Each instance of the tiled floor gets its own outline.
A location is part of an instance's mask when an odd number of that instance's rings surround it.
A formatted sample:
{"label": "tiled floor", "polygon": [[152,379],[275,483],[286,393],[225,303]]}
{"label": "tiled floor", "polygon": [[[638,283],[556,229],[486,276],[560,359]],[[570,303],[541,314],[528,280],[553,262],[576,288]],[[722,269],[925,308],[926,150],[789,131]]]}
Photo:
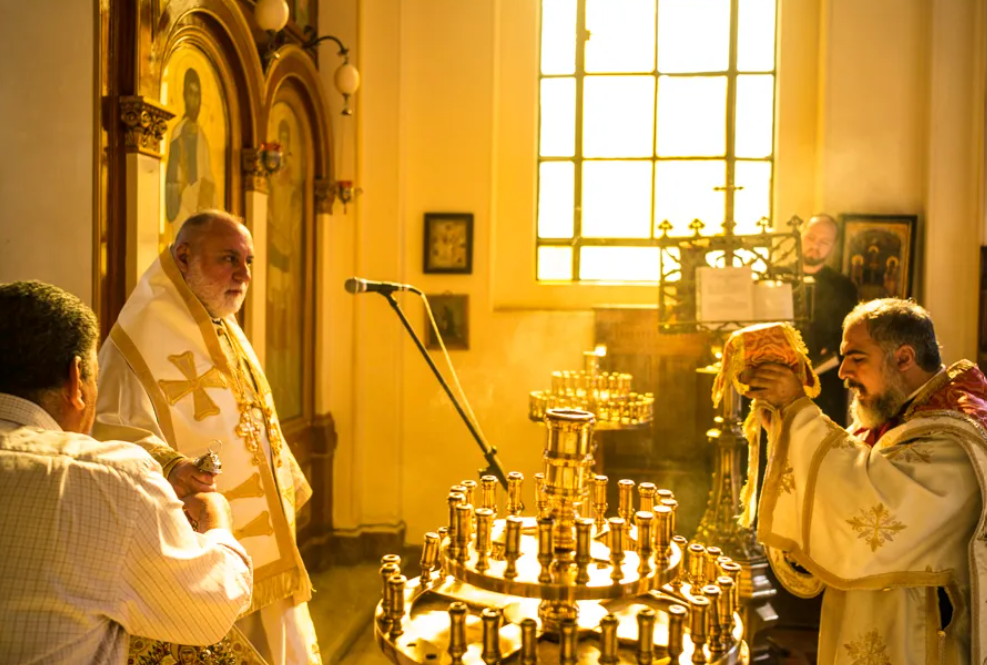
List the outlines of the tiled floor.
{"label": "tiled floor", "polygon": [[379,563],[366,563],[352,566],[335,566],[311,576],[315,591],[310,609],[319,639],[324,665],[352,665],[356,663],[382,665],[389,663],[376,646],[373,638],[372,625],[373,614],[380,597]]}

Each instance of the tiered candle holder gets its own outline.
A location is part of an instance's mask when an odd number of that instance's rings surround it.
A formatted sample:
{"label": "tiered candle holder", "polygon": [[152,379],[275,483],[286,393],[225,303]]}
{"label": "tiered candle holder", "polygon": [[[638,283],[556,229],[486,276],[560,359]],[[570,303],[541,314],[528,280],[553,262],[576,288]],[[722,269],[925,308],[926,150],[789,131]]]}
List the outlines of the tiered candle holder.
{"label": "tiered candle holder", "polygon": [[653,420],[654,398],[653,393],[638,393],[632,391],[632,375],[624,373],[608,373],[599,371],[600,358],[605,355],[605,347],[598,347],[595,351],[584,352],[584,369],[576,371],[553,371],[550,390],[534,391],[529,394],[529,419],[542,423],[549,409],[576,409],[589,412],[596,418],[596,430],[624,429],[645,426]]}
{"label": "tiered candle holder", "polygon": [[738,614],[740,566],[714,548],[674,535],[677,504],[671,492],[643,482],[637,488],[638,502],[634,505],[635,484],[628,479],[619,482],[617,516],[607,516],[606,477],[592,474],[591,440],[595,418],[587,411],[551,409],[546,414],[547,436],[544,471],[535,476],[534,514],[524,515],[522,473],[511,472],[501,518],[496,479],[491,476],[453,486],[447,497],[449,524],[425,535],[420,574],[411,579],[402,574],[399,556],[386,555],[381,568],[383,589],[375,620],[376,639],[383,652],[397,665],[432,663],[440,665],[515,663],[614,664],[728,664],[748,661],[743,624]]}

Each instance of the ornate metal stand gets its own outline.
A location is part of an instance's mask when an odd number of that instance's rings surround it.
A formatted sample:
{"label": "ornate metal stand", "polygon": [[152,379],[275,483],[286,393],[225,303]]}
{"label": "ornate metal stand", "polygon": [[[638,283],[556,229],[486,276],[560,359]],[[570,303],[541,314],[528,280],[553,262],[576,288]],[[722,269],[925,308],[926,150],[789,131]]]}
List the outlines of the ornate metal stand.
{"label": "ornate metal stand", "polygon": [[677,504],[670,492],[642,482],[635,511],[633,481],[621,480],[617,516],[607,516],[606,476],[592,476],[591,442],[594,415],[579,410],[549,410],[546,415],[547,435],[544,472],[536,475],[535,514],[524,516],[522,474],[509,473],[507,498],[502,506],[496,496],[496,479],[488,476],[454,486],[448,496],[449,524],[425,536],[420,574],[410,579],[401,573],[399,556],[387,555],[382,564],[382,600],[376,611],[375,634],[380,648],[396,665],[433,664],[560,663],[650,665],[658,660],[675,665],[747,663],[749,659],[738,609],[742,567],[716,549],[674,535]]}

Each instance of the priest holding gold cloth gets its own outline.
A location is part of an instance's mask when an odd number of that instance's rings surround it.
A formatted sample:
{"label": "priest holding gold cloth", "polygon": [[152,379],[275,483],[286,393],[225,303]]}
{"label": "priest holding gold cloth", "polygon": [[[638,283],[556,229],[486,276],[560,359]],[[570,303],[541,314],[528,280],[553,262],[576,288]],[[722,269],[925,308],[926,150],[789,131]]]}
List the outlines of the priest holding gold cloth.
{"label": "priest holding gold cloth", "polygon": [[777,363],[752,364],[739,377],[754,407],[769,411],[769,459],[758,511],[757,538],[767,546],[771,564],[782,583],[798,596],[809,597],[824,591],[817,662],[824,665],[862,663],[933,663],[982,664],[987,656],[987,541],[983,500],[987,467],[987,379],[967,360],[943,367],[930,313],[913,302],[890,298],[859,304],[844,320],[839,375],[853,392],[853,423],[846,431],[835,424],[806,396],[802,382],[789,367]]}
{"label": "priest holding gold cloth", "polygon": [[[254,586],[251,606],[236,625],[271,665],[321,663],[317,640],[307,604],[311,596],[311,585],[295,541],[295,516],[312,492],[281,433],[271,391],[250,344],[234,318],[244,301],[251,274],[253,243],[249,232],[238,219],[222,211],[202,211],[186,220],[174,242],[143,275],[100,352],[100,387],[94,438],[127,440],[143,445],[158,462],[179,497],[194,492],[217,490],[229,500],[233,515],[233,532],[254,562]],[[210,459],[210,451],[220,456],[222,473],[214,474],[196,459]]]}

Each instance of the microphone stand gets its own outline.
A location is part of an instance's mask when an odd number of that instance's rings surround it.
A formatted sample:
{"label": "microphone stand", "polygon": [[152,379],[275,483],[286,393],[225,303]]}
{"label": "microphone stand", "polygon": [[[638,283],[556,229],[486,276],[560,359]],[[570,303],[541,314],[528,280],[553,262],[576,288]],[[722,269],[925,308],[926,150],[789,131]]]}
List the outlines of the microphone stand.
{"label": "microphone stand", "polygon": [[381,292],[395,311],[433,373],[448,396],[477,444],[480,448],[488,465],[487,470],[481,470],[481,475],[494,475],[503,487],[507,489],[507,481],[505,472],[497,456],[496,448],[485,443],[464,411],[420,339],[413,329],[402,310],[393,297],[391,292]]}

